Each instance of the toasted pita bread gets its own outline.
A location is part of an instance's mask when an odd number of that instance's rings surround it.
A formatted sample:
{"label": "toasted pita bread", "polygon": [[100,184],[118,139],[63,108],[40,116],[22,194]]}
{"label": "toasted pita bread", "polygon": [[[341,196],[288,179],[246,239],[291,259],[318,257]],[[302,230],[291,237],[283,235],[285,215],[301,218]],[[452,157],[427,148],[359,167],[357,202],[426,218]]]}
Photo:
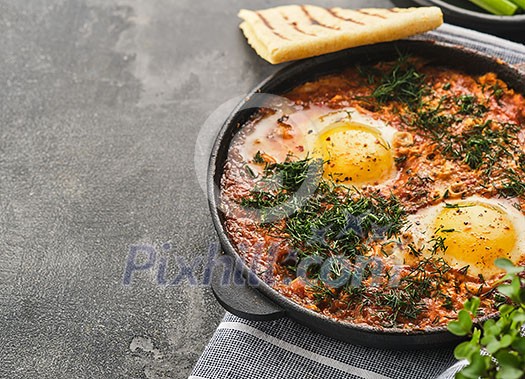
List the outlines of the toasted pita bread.
{"label": "toasted pita bread", "polygon": [[249,43],[261,57],[273,64],[320,55],[352,47],[395,40],[434,29],[443,23],[443,16],[441,10],[437,7],[378,9],[363,9],[353,10],[337,8],[324,8],[308,5],[288,5],[257,11],[253,11],[242,9],[238,14],[244,21],[240,26]]}

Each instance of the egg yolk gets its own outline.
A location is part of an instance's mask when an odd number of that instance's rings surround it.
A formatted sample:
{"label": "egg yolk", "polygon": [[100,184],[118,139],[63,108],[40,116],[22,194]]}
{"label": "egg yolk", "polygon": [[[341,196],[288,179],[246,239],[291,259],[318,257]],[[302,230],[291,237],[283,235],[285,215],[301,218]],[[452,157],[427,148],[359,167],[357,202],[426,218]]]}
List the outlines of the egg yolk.
{"label": "egg yolk", "polygon": [[316,142],[316,152],[326,163],[324,169],[324,177],[337,183],[342,183],[356,185],[376,184],[390,178],[394,165],[394,158],[390,147],[376,128],[352,122],[339,122],[332,125],[325,131],[320,134]]}
{"label": "egg yolk", "polygon": [[468,273],[472,275],[482,274],[486,276],[501,272],[494,264],[495,259],[499,257],[511,258],[511,253],[516,245],[517,235],[513,224],[504,210],[498,206],[476,202],[463,202],[450,207],[443,208],[435,220],[436,237],[444,238],[445,251],[440,253],[443,257],[452,267],[457,269],[469,265]]}

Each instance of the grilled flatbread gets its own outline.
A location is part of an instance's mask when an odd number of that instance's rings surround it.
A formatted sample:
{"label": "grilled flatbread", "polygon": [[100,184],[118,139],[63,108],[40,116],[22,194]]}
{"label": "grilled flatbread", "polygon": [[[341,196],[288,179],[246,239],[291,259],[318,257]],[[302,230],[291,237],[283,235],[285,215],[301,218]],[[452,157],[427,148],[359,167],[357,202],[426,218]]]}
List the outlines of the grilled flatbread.
{"label": "grilled flatbread", "polygon": [[378,9],[363,9],[353,10],[337,8],[325,8],[308,5],[288,5],[257,11],[253,11],[242,9],[238,14],[244,21],[240,26],[249,43],[261,57],[273,64],[320,55],[352,47],[395,40],[434,29],[443,23],[443,16],[441,10],[437,7]]}

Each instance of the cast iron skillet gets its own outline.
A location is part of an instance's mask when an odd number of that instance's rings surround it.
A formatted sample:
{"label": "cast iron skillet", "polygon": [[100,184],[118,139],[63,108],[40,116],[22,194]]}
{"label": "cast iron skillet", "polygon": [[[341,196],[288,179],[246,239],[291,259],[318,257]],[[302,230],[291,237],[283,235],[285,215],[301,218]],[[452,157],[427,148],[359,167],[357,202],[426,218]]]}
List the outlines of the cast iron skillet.
{"label": "cast iron skillet", "polygon": [[398,51],[428,58],[436,64],[458,68],[474,75],[492,71],[517,91],[525,94],[525,75],[516,69],[497,60],[464,48],[435,42],[415,41],[398,41],[351,49],[293,63],[272,75],[256,87],[238,106],[225,123],[216,140],[210,158],[208,176],[208,198],[213,221],[226,257],[236,262],[237,272],[235,282],[224,283],[224,273],[216,268],[225,265],[216,265],[212,279],[212,288],[219,302],[230,312],[244,318],[255,320],[268,320],[289,317],[319,333],[352,343],[373,347],[399,349],[416,349],[447,345],[458,340],[442,326],[419,331],[396,329],[385,329],[339,321],[317,313],[301,306],[274,290],[249,270],[237,253],[224,228],[224,216],[219,207],[219,189],[224,166],[233,136],[257,109],[257,105],[253,98],[256,93],[282,94],[307,81],[313,80],[323,75],[340,71],[357,63],[364,64],[396,59]]}

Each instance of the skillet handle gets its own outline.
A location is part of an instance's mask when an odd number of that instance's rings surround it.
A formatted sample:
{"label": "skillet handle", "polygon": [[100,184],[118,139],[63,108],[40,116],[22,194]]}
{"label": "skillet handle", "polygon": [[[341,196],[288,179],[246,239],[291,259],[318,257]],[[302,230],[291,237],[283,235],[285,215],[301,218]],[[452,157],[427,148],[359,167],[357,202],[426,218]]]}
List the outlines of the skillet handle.
{"label": "skillet handle", "polygon": [[234,269],[228,265],[216,265],[212,273],[211,280],[211,286],[213,293],[220,304],[224,308],[229,312],[237,316],[248,320],[257,321],[267,321],[280,319],[286,316],[285,311],[280,307],[267,298],[255,288],[250,287],[248,283],[249,279],[245,279],[239,270]]}

